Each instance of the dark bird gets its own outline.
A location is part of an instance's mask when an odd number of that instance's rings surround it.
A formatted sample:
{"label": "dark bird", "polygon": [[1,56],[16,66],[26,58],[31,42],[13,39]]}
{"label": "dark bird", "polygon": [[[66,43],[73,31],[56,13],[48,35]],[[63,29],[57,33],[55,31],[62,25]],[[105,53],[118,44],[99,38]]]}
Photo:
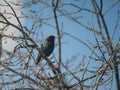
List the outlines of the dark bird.
{"label": "dark bird", "polygon": [[38,54],[36,62],[36,64],[37,66],[42,59],[43,57],[43,55],[47,57],[50,56],[54,49],[54,44],[55,36],[51,35],[50,36],[46,38],[44,42],[41,44],[40,51]]}

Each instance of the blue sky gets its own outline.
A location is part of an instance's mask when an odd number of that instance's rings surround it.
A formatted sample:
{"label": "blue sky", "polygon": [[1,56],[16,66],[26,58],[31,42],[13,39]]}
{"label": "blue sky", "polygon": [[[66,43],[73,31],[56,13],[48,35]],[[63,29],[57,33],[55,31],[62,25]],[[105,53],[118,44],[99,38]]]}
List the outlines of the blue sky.
{"label": "blue sky", "polygon": [[[84,45],[76,40],[66,35],[64,35],[61,40],[62,44],[62,60],[64,63],[68,60],[69,60],[74,56],[77,54],[79,54],[79,56],[73,61],[72,62],[72,67],[69,69],[72,70],[81,62],[82,62],[83,56],[86,56],[85,63],[86,65],[89,61],[89,56],[91,55],[91,51]],[[82,41],[86,42],[89,46],[91,42],[94,46],[95,43],[94,34],[90,31],[76,23],[69,19],[63,16],[59,16],[61,17],[58,17],[59,25],[60,30],[61,30],[64,32],[66,32],[76,37]],[[55,27],[55,24],[54,19],[45,19],[47,20],[42,20],[42,23],[36,24],[36,29],[37,31],[35,36],[33,36],[33,39],[39,44],[41,44],[41,41],[49,35],[57,35]],[[44,6],[43,4],[39,3],[38,4],[34,4],[30,7],[25,9],[23,12],[29,15],[31,15],[32,14],[28,11],[31,10],[35,11],[34,10],[39,12],[39,14],[35,16],[35,14],[32,15],[36,21],[40,22],[40,19],[53,16],[53,13],[50,7],[48,6]],[[117,18],[117,13],[118,9],[120,12],[120,2],[106,14],[105,18],[108,28],[110,32],[110,35],[112,35],[115,25]],[[83,11],[82,11],[77,14],[72,15],[75,16],[79,16],[78,21],[81,21],[83,24],[88,25],[91,23],[92,17],[95,18],[94,20],[93,18],[93,23],[95,27],[95,29],[98,29],[95,16],[90,13]],[[71,3],[75,4],[81,7],[87,8],[93,10],[92,4],[90,0],[61,0],[61,4],[62,5],[63,5],[62,3],[67,3],[65,4]],[[114,0],[103,0],[103,13],[107,11],[111,6],[112,3],[116,1]],[[33,23],[33,19],[25,19],[23,23],[23,26],[25,26],[29,29],[31,29]],[[120,25],[118,25],[118,28],[116,33],[115,34],[113,40],[115,44],[120,38]],[[70,12],[76,11],[77,9],[67,5],[66,7],[62,8],[62,6],[61,6],[60,10],[64,9]],[[89,68],[92,69],[94,68],[92,67],[100,64],[93,61],[90,61],[90,65]],[[57,57],[58,55],[58,47],[56,47],[54,51],[55,56]],[[27,3],[30,0],[26,0]],[[91,75],[89,74],[85,75],[87,76]],[[50,25],[54,26],[53,27],[49,26]],[[57,38],[56,40],[56,45],[57,43]],[[47,1],[49,2],[49,0],[44,0]],[[46,23],[49,24],[49,25],[46,25]],[[113,87],[114,89],[115,90],[115,87]],[[60,14],[59,11],[58,14]],[[81,65],[80,67],[82,67]],[[79,74],[78,76],[80,76]],[[88,81],[87,83],[89,83]]]}
{"label": "blue sky", "polygon": [[[62,45],[62,61],[65,62],[73,57],[74,55],[79,54],[79,55],[76,59],[72,64],[73,64],[73,69],[82,59],[84,54],[85,55],[86,55],[86,64],[89,60],[89,56],[91,55],[91,52],[86,46],[70,37],[65,35],[61,40],[63,44]],[[86,42],[89,46],[91,42],[93,44],[95,44],[94,34],[90,31],[69,19],[65,17],[61,16],[58,18],[59,24],[59,29],[70,34],[76,37],[82,41]],[[118,3],[115,7],[111,8],[112,3],[117,2],[114,0],[103,0],[103,13],[104,13],[109,10],[109,7],[111,10],[105,14],[105,18],[108,28],[110,36],[112,36],[117,18],[117,11],[120,10],[120,3]],[[28,13],[29,9],[39,11],[39,15],[38,19],[44,17],[44,18],[53,16],[53,12],[52,11],[49,7],[45,6],[45,7],[39,3],[34,5],[28,9],[26,9],[26,13],[27,11]],[[93,19],[93,23],[95,27],[95,29],[98,29],[95,16],[90,13],[83,11],[79,12],[81,13],[75,14],[73,15],[75,16],[79,16],[78,21],[80,21],[84,24],[90,26],[89,24],[91,23],[92,17]],[[50,34],[56,35],[56,29],[48,25],[42,24],[42,26],[41,26],[37,29],[39,34],[37,39],[39,40],[43,39],[41,32],[43,33],[44,37],[44,38],[48,35],[52,35]],[[92,4],[90,0],[89,1],[83,0],[72,0],[74,1],[66,0],[67,1],[61,0],[61,3],[67,3],[65,4],[71,3],[75,4],[79,6],[93,10]],[[113,43],[115,44],[118,40],[120,37],[120,29],[119,31],[120,25],[118,25],[118,27],[117,31],[114,36]],[[62,9],[65,9],[69,12],[72,12],[77,10],[76,8],[70,7],[69,5]],[[42,21],[49,24],[55,27],[55,24],[53,19],[48,20]],[[91,70],[93,66],[99,65],[99,63],[96,63],[92,61],[94,63],[90,64],[90,65]],[[56,56],[57,57],[58,50],[57,46],[54,51],[54,53]],[[31,20],[30,23],[27,21],[26,22],[28,23],[24,23],[29,27],[31,27]],[[58,14],[60,14],[59,11]],[[57,44],[57,39],[56,42]],[[59,8],[61,9],[63,8]]]}

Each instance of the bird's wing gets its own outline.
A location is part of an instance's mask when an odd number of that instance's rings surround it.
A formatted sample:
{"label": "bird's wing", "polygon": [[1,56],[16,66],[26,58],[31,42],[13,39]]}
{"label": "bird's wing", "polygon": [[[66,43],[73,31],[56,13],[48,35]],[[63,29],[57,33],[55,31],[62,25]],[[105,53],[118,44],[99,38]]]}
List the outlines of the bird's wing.
{"label": "bird's wing", "polygon": [[40,47],[41,52],[45,53],[44,52],[49,48],[49,43],[46,41],[44,41],[41,45],[41,49]]}

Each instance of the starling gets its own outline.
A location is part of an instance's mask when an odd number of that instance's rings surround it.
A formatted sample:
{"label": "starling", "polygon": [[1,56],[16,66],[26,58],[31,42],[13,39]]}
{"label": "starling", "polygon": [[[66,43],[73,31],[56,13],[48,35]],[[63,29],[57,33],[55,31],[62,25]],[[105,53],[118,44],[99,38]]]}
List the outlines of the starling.
{"label": "starling", "polygon": [[38,54],[36,62],[36,64],[37,66],[43,57],[43,55],[47,57],[50,56],[54,49],[54,42],[55,36],[51,35],[50,36],[45,39],[45,40],[41,45],[40,52]]}

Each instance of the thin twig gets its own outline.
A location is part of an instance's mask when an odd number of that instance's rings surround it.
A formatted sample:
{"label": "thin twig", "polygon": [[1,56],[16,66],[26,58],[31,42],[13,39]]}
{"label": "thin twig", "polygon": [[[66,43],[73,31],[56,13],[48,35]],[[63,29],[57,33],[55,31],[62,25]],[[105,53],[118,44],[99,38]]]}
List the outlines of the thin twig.
{"label": "thin twig", "polygon": [[58,68],[60,68],[61,62],[61,40],[60,33],[58,20],[56,10],[58,6],[58,0],[57,0],[55,4],[54,5],[54,0],[52,0],[52,3],[54,16],[56,27],[58,38],[58,53],[59,51],[58,60]]}

